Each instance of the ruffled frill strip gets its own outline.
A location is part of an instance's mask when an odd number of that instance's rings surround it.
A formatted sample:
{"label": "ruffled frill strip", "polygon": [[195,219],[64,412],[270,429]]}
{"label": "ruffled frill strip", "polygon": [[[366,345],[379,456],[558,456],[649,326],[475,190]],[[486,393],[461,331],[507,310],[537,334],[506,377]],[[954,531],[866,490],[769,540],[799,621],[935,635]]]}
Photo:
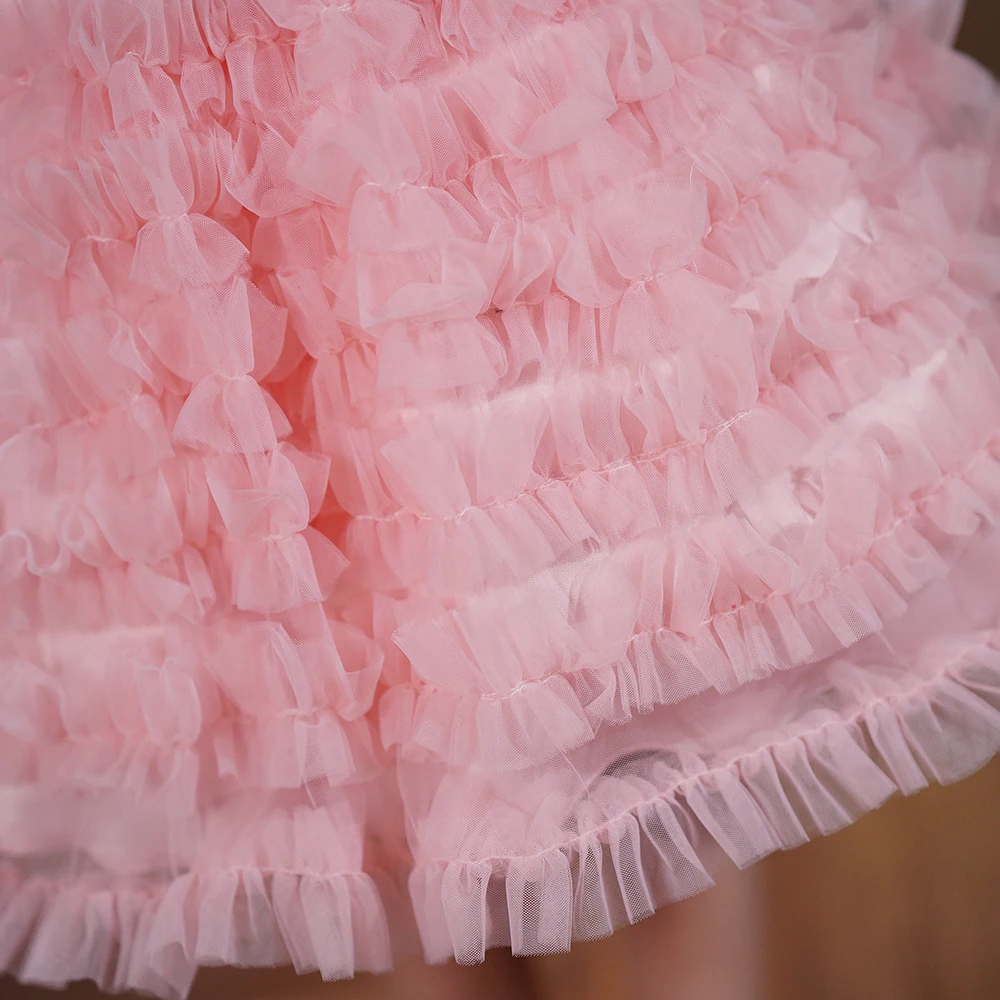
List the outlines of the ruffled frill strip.
{"label": "ruffled frill strip", "polygon": [[319,970],[325,980],[349,978],[359,972],[380,972],[391,968],[389,933],[378,888],[368,875],[358,872],[328,874],[249,868],[224,868],[204,873],[191,873],[161,884],[94,875],[63,880],[43,875],[25,875],[8,862],[0,868],[0,968],[27,983],[61,989],[74,980],[91,979],[105,992],[140,991],[170,1000],[186,997],[200,965],[258,966],[293,965],[299,974]]}
{"label": "ruffled frill strip", "polygon": [[[508,945],[519,955],[567,950],[572,940],[600,937],[651,914],[657,907],[711,887],[709,841],[714,843],[740,867],[842,828],[896,792],[911,794],[933,781],[951,783],[986,763],[1000,745],[1000,655],[996,635],[982,637],[935,675],[906,690],[874,700],[852,718],[829,722],[664,787],[607,821],[538,854],[467,861],[424,861],[411,874],[410,890],[427,958],[479,962],[488,947]],[[87,977],[109,992],[136,989],[166,998],[184,997],[200,964],[258,966],[291,963],[301,972],[319,969],[328,980],[391,967],[389,934],[378,890],[369,875],[223,866],[209,873],[190,873],[159,885],[100,875],[73,878],[27,875],[8,862],[0,870],[0,967],[25,981],[56,987]]]}
{"label": "ruffled frill strip", "polygon": [[[65,788],[120,788],[140,799],[161,794],[184,772],[184,794],[169,797],[173,815],[195,809],[197,786],[206,792],[232,781],[243,787],[266,789],[297,788],[316,780],[331,785],[366,781],[384,766],[380,749],[373,742],[369,720],[337,711],[336,693],[325,691],[305,665],[328,666],[323,657],[313,659],[296,652],[286,635],[249,628],[243,641],[222,651],[178,645],[163,647],[162,639],[148,641],[90,634],[79,642],[76,665],[82,668],[92,660],[83,653],[88,643],[109,661],[100,683],[83,684],[61,656],[47,670],[20,658],[2,659],[7,694],[0,712],[0,744],[4,750],[0,773],[6,782],[56,781]],[[237,651],[249,648],[256,639],[255,656],[236,659]],[[335,683],[339,678],[331,668],[325,677]],[[72,636],[62,636],[61,645],[73,645]],[[267,649],[267,641],[284,638]]]}
{"label": "ruffled frill strip", "polygon": [[658,789],[648,786],[653,795],[597,826],[535,855],[418,862],[410,878],[410,888],[426,954],[430,961],[479,962],[489,947],[509,945],[517,955],[566,951],[573,940],[597,938],[649,915],[658,907],[711,887],[709,845],[717,846],[741,869],[777,850],[795,848],[812,838],[841,829],[897,792],[911,794],[934,782],[958,781],[986,763],[1000,747],[1000,657],[996,635],[986,635],[931,678],[897,694],[874,700],[852,718],[829,722]]}
{"label": "ruffled frill strip", "polygon": [[[320,443],[333,462],[333,490],[344,509],[359,517],[397,517],[401,511],[447,520],[473,508],[508,502],[543,479],[569,478],[580,471],[625,462],[638,453],[696,445],[723,461],[728,457],[712,439],[761,401],[760,423],[776,409],[768,428],[775,437],[801,434],[795,398],[785,399],[767,369],[789,345],[774,342],[780,317],[773,308],[791,298],[798,353],[845,354],[856,345],[856,325],[907,304],[941,282],[949,263],[931,244],[909,236],[883,232],[877,240],[835,222],[836,204],[818,221],[813,197],[811,209],[782,205],[786,218],[771,223],[778,234],[758,234],[771,256],[787,262],[786,273],[742,277],[726,265],[703,258],[638,281],[616,303],[597,308],[568,304],[581,293],[553,294],[543,307],[518,305],[500,315],[398,326],[380,339],[378,352],[356,345],[346,352],[320,352],[312,373],[311,391]],[[382,405],[378,421],[363,425],[366,414],[347,404],[338,386],[362,379],[376,382]],[[447,383],[422,390],[410,373],[426,369],[444,353],[452,366],[476,374],[471,385]],[[842,182],[843,160],[815,151],[813,167],[835,187]],[[732,484],[719,484],[719,501],[731,500],[743,470],[737,453]],[[985,244],[976,248],[979,270],[988,274],[998,249]],[[418,412],[395,410],[403,387],[421,402]],[[474,412],[445,398],[469,394],[483,402]],[[506,453],[512,420],[523,443],[518,453]],[[568,341],[577,353],[578,372],[560,358]],[[840,246],[852,250],[817,286]],[[732,258],[760,257],[761,250],[732,247]],[[802,245],[807,235],[821,244],[819,250]],[[735,434],[754,435],[751,420]],[[706,501],[718,501],[711,486]],[[426,458],[414,464],[415,450]]]}
{"label": "ruffled frill strip", "polygon": [[[362,868],[401,824],[357,823],[358,859],[206,857],[197,824],[214,795],[240,787],[300,802],[363,774],[375,688],[407,673],[391,636],[398,583],[500,588],[555,565],[572,575],[579,552],[646,538],[666,509],[632,460],[681,445],[691,468],[657,470],[665,483],[694,485],[685,512],[744,500],[810,442],[806,428],[864,406],[874,382],[924,363],[908,345],[877,352],[878,323],[922,300],[934,339],[961,330],[996,287],[997,246],[978,231],[990,158],[957,147],[994,142],[984,111],[996,99],[979,77],[908,43],[893,51],[877,0],[784,5],[777,19],[761,4],[452,3],[433,11],[404,3],[225,0],[82,0],[75,5],[15,3],[5,24],[0,144],[10,154],[0,278],[10,297],[2,343],[0,580],[9,585],[0,613],[18,649],[2,671],[13,683],[0,711],[1,849],[25,860],[0,868],[0,967],[53,986],[78,976],[178,997],[200,963],[286,963],[336,976],[389,964],[382,902]],[[989,684],[974,688],[972,666],[926,685],[927,706],[959,706],[944,728],[954,748],[978,740],[960,760],[920,720],[919,692],[662,790],[592,832],[533,857],[420,863],[412,887],[430,957],[477,959],[491,942],[534,952],[598,934],[708,883],[694,833],[706,829],[741,863],[844,823],[894,789],[954,776],[994,751],[996,666],[984,652]],[[997,508],[995,454],[958,476],[937,455],[957,440],[977,448],[996,423],[948,414],[921,431],[936,448],[930,478],[899,471],[900,491],[877,497],[889,522],[860,539],[824,524],[805,560],[828,589],[787,614],[773,602],[773,636],[744,607],[731,608],[718,586],[705,635],[636,617],[566,674],[545,654],[519,674],[503,652],[486,700],[449,690],[414,723],[404,687],[386,739],[461,764],[544,760],[537,733],[562,732],[557,749],[607,735],[597,728],[710,686],[723,690],[826,650],[816,631],[845,645],[890,617],[865,587],[918,590]],[[418,536],[478,505],[465,522],[489,539],[458,581],[428,563],[424,542],[363,534],[346,559],[333,544],[346,517],[419,519]],[[563,511],[548,551],[521,513],[542,479]],[[419,848],[458,858],[445,833],[472,819],[464,802]],[[641,381],[650,354],[670,359],[687,388]],[[171,882],[83,873],[86,856],[108,871],[187,872]],[[799,255],[809,207],[838,216]],[[845,184],[869,199],[879,239],[858,224]],[[426,642],[421,670],[433,679],[439,652],[461,674],[446,643]],[[413,809],[440,769],[436,762],[401,791]],[[809,483],[788,509],[814,516],[824,484]],[[701,645],[629,659],[662,635]],[[809,761],[805,791],[785,793],[791,757]],[[834,261],[817,246],[829,237],[858,256]],[[924,138],[936,132],[949,149],[921,160]],[[603,620],[593,590],[575,620]],[[495,663],[490,644],[477,648],[473,674]],[[129,630],[161,635],[149,643],[117,642]],[[462,566],[449,540],[432,558]],[[881,736],[870,761],[852,741]],[[875,567],[843,592],[833,579]],[[189,627],[213,648],[186,648]],[[328,518],[327,480],[341,509]]]}
{"label": "ruffled frill strip", "polygon": [[[449,516],[403,511],[383,517],[360,516],[350,519],[344,553],[359,564],[353,571],[359,581],[386,591],[419,583],[431,593],[450,594],[517,580],[579,553],[596,541],[622,542],[648,531],[698,527],[697,521],[720,515],[805,456],[830,430],[830,422],[872,401],[960,337],[965,319],[949,308],[945,289],[901,304],[894,319],[852,324],[851,342],[833,351],[805,350],[790,363],[780,379],[768,384],[714,426],[688,427],[688,440],[679,437],[672,412],[683,413],[682,394],[659,384],[652,365],[641,377],[613,369],[597,369],[550,387],[549,398],[539,395],[536,407],[521,399],[516,417],[487,402],[463,422],[482,447],[503,439],[498,428],[515,420],[527,443],[524,454],[513,460],[505,492],[490,503],[469,503],[469,492],[452,485],[454,471],[473,463],[448,441],[454,432],[419,418],[410,419],[410,451],[432,434],[438,447],[427,459],[437,470],[438,502],[426,505],[441,510],[461,493],[467,506]],[[533,469],[540,440],[551,433],[574,473],[543,476]],[[730,349],[728,382],[757,385],[756,366],[749,352],[737,362]],[[641,448],[630,447],[628,428],[633,419],[642,423]],[[583,412],[594,416],[602,437],[583,435]],[[675,379],[684,362],[670,357],[662,365]],[[479,479],[483,481],[491,464],[478,455]],[[545,309],[544,319],[554,325],[559,309]],[[454,406],[454,426],[460,420],[460,407]],[[691,372],[691,385],[699,386],[699,376]]]}
{"label": "ruffled frill strip", "polygon": [[76,978],[91,978],[107,990],[137,989],[172,998],[186,996],[198,966],[223,964],[251,966],[293,964],[300,971],[319,969],[326,978],[345,978],[361,971],[384,971],[391,963],[387,915],[406,911],[395,880],[364,872],[365,841],[363,796],[317,795],[309,805],[290,805],[279,796],[268,800],[250,791],[202,814],[200,827],[153,848],[149,859],[137,856],[142,839],[158,839],[163,821],[162,809],[148,828],[121,828],[108,839],[109,850],[93,870],[78,853],[69,868],[58,853],[46,859],[35,845],[26,847],[23,858],[0,865],[0,967],[28,981],[59,987]]}
{"label": "ruffled frill strip", "polygon": [[[715,633],[708,625],[701,630],[701,639],[691,637],[689,628],[685,640],[669,629],[640,630],[629,642],[629,653],[618,658],[613,671],[607,666],[584,665],[572,670],[568,682],[556,677],[534,678],[519,683],[515,691],[486,700],[486,704],[474,704],[451,693],[420,689],[416,722],[398,719],[401,710],[408,717],[414,711],[405,704],[414,694],[400,688],[382,708],[390,721],[382,726],[386,745],[408,742],[413,729],[432,734],[436,754],[445,743],[452,761],[458,761],[467,751],[472,759],[494,759],[506,762],[506,766],[519,766],[519,761],[534,753],[549,753],[567,748],[586,738],[600,720],[626,720],[636,708],[644,710],[652,705],[676,700],[702,689],[708,684],[723,689],[733,684],[796,663],[818,658],[832,651],[829,643],[811,643],[805,637],[806,631],[816,637],[817,629],[808,624],[805,630],[794,620],[812,615],[807,610],[792,612],[779,607],[771,616],[778,624],[770,629],[773,635],[765,635],[756,624],[760,609],[750,608],[719,614]],[[335,781],[348,778],[355,763],[371,759],[370,751],[363,753],[368,733],[362,733],[355,753],[343,752],[346,741],[343,724],[327,712],[315,713],[310,698],[295,704],[290,701],[288,710],[277,717],[228,725],[217,742],[221,772],[252,777],[270,787],[294,787],[293,771],[297,771],[301,784],[311,772]],[[920,482],[932,521],[947,534],[967,533],[978,515],[986,515],[995,508],[991,498],[996,491],[989,484],[992,461],[987,455],[974,469],[971,484],[948,477],[927,496],[929,481]],[[620,480],[628,470],[636,471],[630,462],[620,469],[618,503],[610,502],[606,492],[584,489],[581,495],[593,521],[600,515],[601,523],[590,527],[588,537],[615,537],[615,525],[607,523],[611,515],[618,516],[618,533],[627,536],[637,530],[651,531],[663,526],[663,522],[643,524],[641,516],[656,508],[653,495],[662,494],[666,488],[639,490],[642,479]],[[897,536],[907,527],[901,520],[892,531],[883,531],[878,540],[878,561],[883,568],[887,566],[904,592],[910,591],[928,578],[928,572],[916,568],[917,550],[931,551],[918,536],[909,535],[901,544]],[[875,628],[881,615],[896,602],[888,584],[877,586],[878,572],[863,564],[845,568],[839,576],[859,574],[865,577],[867,587],[853,580],[844,585],[856,596],[846,602]],[[233,749],[239,742],[233,733],[246,732],[255,727],[277,752],[272,758],[281,762],[265,769],[260,761],[239,763]],[[272,482],[268,502],[272,501],[278,483],[286,488],[289,496],[295,496],[288,476],[296,475],[297,466],[308,468],[312,459],[280,446],[270,460],[270,467],[279,470]],[[650,666],[659,659],[661,665],[677,653],[668,654],[663,651],[663,640],[671,646],[695,644],[699,651],[699,656],[680,655],[680,663],[705,664],[682,672],[667,682]],[[567,722],[557,742],[551,743],[543,727],[525,724],[537,717],[542,705],[545,709],[543,716],[553,719],[555,710]],[[288,700],[287,688],[296,686],[294,666],[286,664],[287,679],[263,681],[282,693],[282,700]],[[139,562],[130,568],[130,578],[145,573],[140,582],[150,584],[144,590],[148,602],[156,592],[148,570]],[[784,622],[797,631],[792,646],[799,650],[782,664],[782,655],[774,655],[774,649],[790,645]],[[495,741],[480,747],[470,745],[470,733],[475,730],[492,734]],[[252,485],[239,483],[239,470],[234,466],[229,476],[236,481],[230,489],[234,497]],[[832,619],[821,607],[813,619],[820,622],[819,631],[826,631]],[[955,441],[939,443],[938,453],[957,458]],[[974,410],[968,399],[972,379],[963,380],[964,407],[968,413]],[[838,392],[831,392],[831,399],[848,395],[850,383],[859,381],[855,373]],[[843,598],[843,580],[832,582],[832,590],[841,592],[832,600],[834,605]],[[980,427],[977,421],[970,421],[965,439],[970,442]],[[205,572],[198,551],[191,549],[184,552]],[[228,510],[226,495],[216,481],[217,500]],[[223,459],[215,460],[216,476],[221,476],[227,467]],[[276,631],[271,643],[281,644],[280,631],[270,622],[266,628]],[[358,700],[365,704],[374,683],[373,678],[364,683],[369,692]],[[802,388],[816,388],[816,378],[804,378]],[[417,735],[416,745],[430,746],[427,735]],[[468,567],[470,559],[449,560],[455,566]],[[699,549],[703,561],[710,558],[711,546]],[[758,557],[767,549],[759,539],[754,547]],[[752,566],[734,574],[734,580],[754,571]],[[989,370],[989,365],[977,366],[973,360],[972,367],[980,374]],[[534,742],[526,741],[524,733],[533,731],[538,735]],[[733,567],[719,564],[718,572],[733,573]],[[757,469],[752,473],[753,482],[760,481],[764,475]],[[953,415],[946,408],[940,415],[952,423]],[[773,556],[779,562],[786,558],[786,554],[775,550]],[[181,560],[190,576],[195,576],[197,571]],[[562,541],[568,543],[568,527],[563,525]],[[438,659],[441,647],[435,644],[432,659]],[[455,721],[442,723],[441,716],[456,716]],[[637,495],[648,497],[648,503],[634,501]],[[723,626],[727,617],[737,623],[732,627]],[[182,605],[181,595],[172,595],[175,604]],[[560,696],[553,697],[549,689],[560,688]],[[630,497],[630,511],[623,511],[623,504]],[[834,618],[843,618],[843,612],[833,609]],[[444,702],[461,702],[457,707],[448,707]],[[289,664],[295,659],[295,651],[289,651]],[[418,668],[423,661],[419,655],[414,656]],[[859,347],[851,357],[863,357]],[[871,399],[865,399],[856,405],[871,404]],[[598,682],[607,682],[603,690],[596,686]],[[789,498],[788,502],[800,506],[797,500]],[[755,448],[747,447],[748,454],[754,454]],[[564,485],[568,488],[577,485],[575,481]],[[544,550],[545,546],[534,546],[535,551]],[[512,522],[505,518],[505,526],[509,528]],[[506,717],[497,722],[498,712]],[[782,604],[783,598],[778,596],[775,603]],[[926,350],[935,347],[932,339]],[[497,744],[497,734],[505,734]],[[342,634],[351,630],[341,626]],[[559,508],[555,500],[549,505]]]}
{"label": "ruffled frill strip", "polygon": [[[934,374],[920,390],[906,378],[900,384],[922,407],[920,423],[939,434],[930,459],[930,435],[906,459],[902,448],[867,467],[853,462],[839,485],[827,479],[827,502],[797,519],[821,535],[806,534],[798,549],[764,544],[761,538],[698,548],[651,536],[640,550],[593,558],[592,571],[585,578],[578,567],[560,607],[517,591],[518,605],[505,605],[492,593],[477,619],[468,608],[397,630],[396,637],[423,683],[393,686],[380,701],[382,742],[416,759],[430,755],[460,767],[472,761],[493,768],[519,768],[568,750],[592,738],[601,723],[620,723],[657,705],[678,702],[710,687],[722,692],[786,669],[820,660],[876,632],[906,610],[908,598],[945,573],[954,558],[983,527],[1000,522],[1000,467],[996,434],[997,417],[987,384],[978,403],[970,397],[976,370],[988,370],[975,361],[950,392]],[[470,652],[489,647],[495,673],[480,677]],[[906,410],[898,391],[874,409],[878,412]],[[604,609],[621,604],[623,594],[634,613],[613,621]],[[852,516],[868,522],[869,532],[845,531]],[[870,469],[879,466],[893,473],[877,488]],[[451,677],[487,690],[448,690]],[[558,579],[543,577],[540,585],[551,595]],[[780,566],[788,567],[787,582],[775,586]],[[568,626],[568,606],[576,609],[578,626]],[[672,581],[683,581],[683,590],[671,597]],[[729,605],[715,606],[719,594],[731,596]],[[681,565],[657,557],[661,548]],[[518,674],[527,661],[534,674]],[[650,625],[641,618],[653,607]],[[904,496],[894,495],[905,481]]]}
{"label": "ruffled frill strip", "polygon": [[[488,50],[464,56],[438,49],[440,57],[418,68],[405,61],[386,82],[384,36],[366,52],[362,43],[348,60],[307,60],[305,50],[313,43],[318,51],[335,46],[334,23],[357,39],[370,32],[352,10],[327,12],[325,32],[300,35],[294,53],[301,93],[309,90],[308,75],[321,67],[341,78],[321,95],[328,103],[305,124],[304,140],[292,153],[288,174],[304,188],[336,203],[347,204],[361,182],[375,183],[389,192],[403,184],[444,186],[465,180],[478,166],[491,170],[494,158],[503,156],[525,177],[545,157],[567,153],[568,163],[558,166],[550,190],[575,194],[595,177],[589,170],[574,170],[575,145],[583,145],[584,164],[596,131],[624,104],[654,101],[689,87],[689,109],[706,111],[705,93],[732,83],[746,52],[727,49],[728,65],[705,53],[724,48],[724,34],[735,26],[766,39],[769,50],[790,50],[789,38],[829,30],[839,18],[813,4],[798,11],[798,19],[769,19],[766,27],[751,4],[699,8],[693,4],[662,5],[655,12],[641,6],[582,2],[563,12],[555,32],[553,14],[515,4],[504,7],[514,20],[524,17],[533,23],[488,37]],[[697,140],[708,159],[715,158],[717,179],[731,189],[752,178],[780,144],[741,114],[727,115],[725,124],[708,115],[709,130],[683,121],[673,135],[680,144]],[[783,129],[812,128],[830,142],[834,105],[821,84],[839,85],[837,58],[827,58],[810,67],[812,86],[801,94],[805,112],[786,111]],[[876,64],[868,47],[843,54],[843,34],[837,32],[823,55],[836,55],[869,79]],[[622,71],[622,58],[635,60],[637,47],[649,45],[652,68],[640,86]],[[455,106],[477,119],[475,138],[465,137],[453,118]],[[722,139],[737,120],[748,152],[741,156]],[[841,5],[840,15],[855,9],[861,22],[872,20],[875,4],[865,1]],[[864,112],[863,101],[850,101],[847,113]],[[357,74],[370,83],[370,89],[356,86]],[[608,163],[600,179],[616,176]],[[734,97],[741,111],[746,104],[741,96]],[[738,92],[732,87],[724,102]],[[511,188],[527,190],[523,182]]]}

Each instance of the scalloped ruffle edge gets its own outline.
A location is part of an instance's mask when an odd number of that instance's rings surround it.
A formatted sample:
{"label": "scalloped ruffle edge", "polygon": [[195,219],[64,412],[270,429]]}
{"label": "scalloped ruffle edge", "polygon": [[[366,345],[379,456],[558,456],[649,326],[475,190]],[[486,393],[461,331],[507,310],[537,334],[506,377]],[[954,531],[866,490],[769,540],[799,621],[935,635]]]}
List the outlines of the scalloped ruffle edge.
{"label": "scalloped ruffle edge", "polygon": [[948,553],[1000,518],[997,446],[992,438],[959,473],[945,474],[934,490],[923,493],[889,529],[875,537],[864,557],[838,569],[820,595],[810,601],[796,601],[781,592],[716,615],[688,634],[666,627],[635,631],[617,658],[607,663],[525,679],[499,696],[457,693],[427,685],[397,685],[384,694],[379,705],[382,743],[387,747],[397,746],[410,759],[436,758],[460,767],[471,761],[497,769],[519,768],[564,753],[589,741],[603,724],[621,724],[660,705],[673,704],[706,690],[731,691],[747,683],[824,659],[878,631],[906,609],[906,598],[945,573],[950,565]]}
{"label": "scalloped ruffle edge", "polygon": [[658,908],[711,887],[710,856],[720,849],[742,870],[775,851],[789,849],[846,827],[896,793],[911,794],[934,782],[945,784],[962,779],[984,765],[1000,748],[1000,633],[995,633],[957,658],[935,676],[900,693],[875,699],[850,719],[832,720],[791,738],[772,743],[679,782],[583,834],[534,855],[465,861],[430,861],[417,865],[409,879],[426,958],[433,963],[453,958],[466,963],[481,961],[487,948],[509,945],[516,955],[568,951],[572,941],[599,938],[652,914]]}
{"label": "scalloped ruffle edge", "polygon": [[186,874],[157,888],[96,875],[68,881],[42,875],[24,876],[11,864],[0,865],[0,969],[27,983],[61,989],[74,980],[91,979],[105,992],[140,991],[170,1000],[187,996],[199,966],[220,965],[259,967],[292,964],[299,974],[319,970],[325,980],[351,978],[355,973],[388,971],[392,964],[388,927],[382,900],[372,877],[360,872],[328,874],[245,868]]}
{"label": "scalloped ruffle edge", "polygon": [[[773,852],[843,828],[896,793],[911,794],[930,784],[957,781],[984,765],[1000,748],[1000,633],[993,632],[935,674],[905,691],[873,700],[853,717],[829,722],[688,777],[572,840],[530,856],[421,863],[410,876],[410,892],[427,960],[479,962],[488,947],[509,946],[519,955],[568,950],[572,941],[601,937],[653,913],[656,908],[712,887],[708,855],[718,847],[741,869]],[[0,968],[27,982],[56,987],[87,977],[109,992],[137,989],[169,999],[186,996],[199,965],[269,966],[292,963],[299,972],[319,970],[327,980],[391,968],[392,956],[384,903],[373,879],[363,872],[325,874],[245,867],[190,873],[157,887],[95,875],[71,881],[22,873],[9,864],[0,867]]]}

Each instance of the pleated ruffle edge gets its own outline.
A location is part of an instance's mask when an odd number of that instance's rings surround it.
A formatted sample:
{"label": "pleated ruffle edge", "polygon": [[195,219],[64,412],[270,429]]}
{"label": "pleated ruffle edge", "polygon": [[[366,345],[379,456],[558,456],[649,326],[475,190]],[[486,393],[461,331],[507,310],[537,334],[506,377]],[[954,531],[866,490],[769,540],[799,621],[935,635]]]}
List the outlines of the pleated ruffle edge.
{"label": "pleated ruffle edge", "polygon": [[[831,721],[683,779],[594,828],[534,855],[422,862],[409,874],[410,895],[427,960],[479,962],[489,947],[510,946],[517,955],[567,951],[572,941],[597,938],[652,914],[659,907],[712,887],[711,858],[720,848],[739,868],[845,827],[893,795],[960,780],[984,765],[1000,747],[1000,634],[980,635],[935,674],[900,692],[875,699],[850,718]],[[138,990],[165,998],[185,997],[200,965],[270,966],[293,963],[298,973],[319,970],[327,980],[391,968],[393,945],[378,877],[364,872],[320,873],[245,867],[185,874],[156,888],[103,874],[66,880],[23,874],[9,864],[0,867],[0,968],[25,982],[59,988],[76,979],[92,979],[106,992]]]}

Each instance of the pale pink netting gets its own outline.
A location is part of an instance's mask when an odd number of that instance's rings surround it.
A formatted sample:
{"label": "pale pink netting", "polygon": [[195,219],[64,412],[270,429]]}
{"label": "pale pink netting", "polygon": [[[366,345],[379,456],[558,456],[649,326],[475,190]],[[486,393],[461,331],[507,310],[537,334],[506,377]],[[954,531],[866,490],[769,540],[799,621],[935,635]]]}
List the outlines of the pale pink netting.
{"label": "pale pink netting", "polygon": [[967,775],[1000,744],[1000,102],[987,74],[947,49],[961,10],[950,0],[353,0],[0,0],[1,324],[0,339],[0,969],[48,985],[90,976],[105,988],[183,997],[199,965],[291,963],[335,978],[383,968],[419,939],[429,960],[477,961],[494,944],[527,954],[568,948],[710,885],[704,850],[715,842],[740,866],[843,826],[890,795]]}

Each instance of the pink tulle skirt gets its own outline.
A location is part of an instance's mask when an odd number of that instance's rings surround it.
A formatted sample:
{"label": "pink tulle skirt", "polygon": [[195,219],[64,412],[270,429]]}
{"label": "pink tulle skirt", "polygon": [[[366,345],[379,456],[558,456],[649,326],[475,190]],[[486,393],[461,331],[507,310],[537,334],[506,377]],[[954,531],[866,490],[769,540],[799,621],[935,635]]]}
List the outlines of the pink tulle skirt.
{"label": "pink tulle skirt", "polygon": [[89,976],[106,988],[183,998],[200,964],[289,964],[333,978],[386,968],[404,951],[474,963],[493,945],[525,955],[566,949],[711,885],[707,856],[718,845],[738,866],[840,828],[891,795],[966,776],[1000,744],[1000,98],[989,75],[948,48],[960,8],[944,0],[0,0],[0,970],[50,986]]}

